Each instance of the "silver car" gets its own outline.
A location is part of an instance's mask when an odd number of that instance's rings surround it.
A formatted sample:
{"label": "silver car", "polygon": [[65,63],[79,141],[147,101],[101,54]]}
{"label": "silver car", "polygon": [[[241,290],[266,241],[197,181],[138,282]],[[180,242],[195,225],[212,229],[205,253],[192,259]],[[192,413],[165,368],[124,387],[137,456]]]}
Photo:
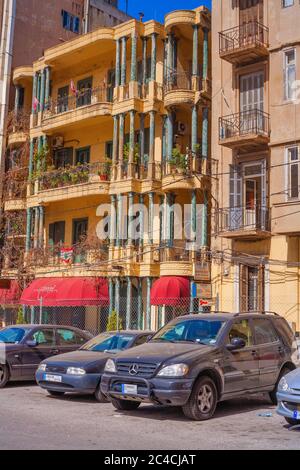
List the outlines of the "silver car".
{"label": "silver car", "polygon": [[285,418],[288,423],[292,425],[300,425],[300,369],[297,369],[287,375],[280,380],[278,387],[277,397],[278,403],[277,413]]}

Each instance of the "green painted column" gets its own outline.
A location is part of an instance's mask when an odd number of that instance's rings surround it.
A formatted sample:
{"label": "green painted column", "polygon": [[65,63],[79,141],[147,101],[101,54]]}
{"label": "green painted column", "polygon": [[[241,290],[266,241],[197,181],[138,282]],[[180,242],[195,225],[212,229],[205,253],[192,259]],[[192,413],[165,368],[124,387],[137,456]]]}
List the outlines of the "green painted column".
{"label": "green painted column", "polygon": [[143,46],[142,57],[142,81],[144,85],[147,81],[147,51],[148,37],[143,37],[143,41],[142,46]]}
{"label": "green painted column", "polygon": [[135,111],[133,110],[131,110],[129,114],[130,114],[130,128],[129,147],[129,163],[134,163],[134,159],[135,143]]}
{"label": "green painted column", "polygon": [[38,74],[37,71],[34,75],[33,80],[33,84],[32,101],[32,114],[36,113],[35,112],[33,104],[34,98],[37,98],[38,90]]}
{"label": "green painted column", "polygon": [[[43,136],[39,136],[38,139],[38,150],[39,156],[40,156],[43,149]],[[37,162],[37,170],[40,170],[42,166],[42,162],[40,157]]]}
{"label": "green painted column", "polygon": [[51,75],[51,71],[50,67],[46,67],[45,70],[45,109],[48,109],[50,104],[49,102],[50,100],[50,91]]}
{"label": "green painted column", "polygon": [[122,40],[118,39],[116,41],[116,68],[115,72],[116,80],[116,87],[119,87],[121,82],[121,41]]}
{"label": "green painted column", "polygon": [[111,195],[111,201],[110,228],[110,244],[113,248],[116,244],[117,230],[117,222],[116,217],[117,219],[116,208],[116,195]]}
{"label": "green painted column", "polygon": [[44,111],[45,101],[45,89],[46,79],[45,70],[42,70],[41,73],[41,80],[40,97],[40,111]]}
{"label": "green painted column", "polygon": [[40,111],[41,105],[41,74],[39,71],[38,75],[37,84],[37,98],[39,102],[38,107],[38,111]]}
{"label": "green painted column", "polygon": [[156,76],[157,52],[157,35],[156,33],[152,33],[151,38],[151,81],[155,81],[156,80]]}
{"label": "green painted column", "polygon": [[167,128],[168,126],[167,133],[167,158],[168,162],[172,157],[173,147],[173,136],[174,132],[173,121],[173,116],[172,111],[168,113],[167,122]]}
{"label": "green painted column", "polygon": [[138,116],[140,116],[140,131],[139,136],[140,154],[140,161],[141,165],[143,165],[145,161],[145,118],[145,114],[142,113]]}
{"label": "green painted column", "polygon": [[203,40],[203,78],[204,80],[208,78],[208,35],[209,33],[207,28],[203,28],[204,39]]}
{"label": "green painted column", "polygon": [[208,198],[207,191],[204,191],[204,200],[203,204],[202,221],[202,239],[201,244],[203,248],[207,247],[208,245]]}
{"label": "green painted column", "polygon": [[111,315],[114,309],[114,285],[113,280],[111,277],[109,280],[109,315]]}
{"label": "green painted column", "polygon": [[16,114],[18,113],[20,106],[19,107],[20,99],[20,93],[21,87],[18,85],[16,85],[15,88],[15,99],[14,110]]}
{"label": "green painted column", "polygon": [[43,248],[44,244],[44,226],[45,210],[43,206],[41,206],[37,209],[39,209],[39,231],[38,244],[39,248]]}
{"label": "green painted column", "polygon": [[125,114],[121,113],[119,117],[119,162],[122,163],[123,161],[124,143],[125,122]]}
{"label": "green painted column", "polygon": [[131,277],[127,277],[127,299],[126,318],[126,329],[129,330],[130,330],[131,326],[131,322],[132,318],[131,319],[132,313],[132,279]]}
{"label": "green painted column", "polygon": [[133,33],[131,37],[131,81],[137,81],[137,37],[135,33]]}
{"label": "green painted column", "polygon": [[113,147],[112,164],[115,165],[116,165],[118,158],[118,141],[119,123],[119,116],[117,115],[113,117],[114,124],[113,129]]}
{"label": "green painted column", "polygon": [[34,247],[35,249],[39,247],[39,222],[40,214],[39,207],[35,207],[34,210]]}
{"label": "green painted column", "polygon": [[120,193],[118,196],[117,194],[117,247],[118,247],[122,246],[123,238],[123,222],[122,224],[123,218],[123,197]]}
{"label": "green painted column", "polygon": [[147,277],[147,288],[146,307],[146,329],[151,330],[151,295],[152,279],[149,277]]}
{"label": "green painted column", "polygon": [[208,108],[203,108],[202,117],[202,157],[203,159],[207,159],[208,157],[208,127],[209,123],[208,120],[209,116],[209,112]]}
{"label": "green painted column", "polygon": [[126,84],[126,74],[127,66],[126,68],[127,50],[127,37],[123,37],[122,40],[122,54],[121,73],[121,86],[125,86]]}
{"label": "green painted column", "polygon": [[193,76],[198,76],[199,74],[199,62],[198,58],[199,38],[199,26],[197,25],[193,25],[193,59],[192,72]]}
{"label": "green painted column", "polygon": [[144,213],[143,209],[144,205],[144,196],[145,195],[141,194],[139,196],[139,203],[141,207],[140,216],[140,236],[139,243],[141,248],[143,247],[144,243],[144,228],[145,230],[144,223]]}
{"label": "green painted column", "polygon": [[162,162],[165,163],[167,159],[167,115],[163,116],[163,130],[162,147]]}
{"label": "green painted column", "polygon": [[32,218],[32,209],[30,208],[27,209],[26,226],[26,252],[27,254],[30,250],[31,246],[31,236]]}
{"label": "green painted column", "polygon": [[150,137],[149,154],[150,152],[149,158],[149,162],[153,163],[155,160],[155,125],[156,111],[150,111]]}
{"label": "green painted column", "polygon": [[194,313],[195,309],[194,306],[193,289],[193,281],[191,278],[190,285],[190,313]]}
{"label": "green painted column", "polygon": [[138,303],[137,307],[138,313],[138,324],[137,326],[138,330],[143,330],[143,306],[142,287],[142,278],[139,278],[138,281]]}
{"label": "green painted column", "polygon": [[[192,144],[192,152],[194,152],[195,153],[197,148],[198,142],[198,107],[197,105],[193,105],[192,110],[192,134],[191,138]],[[195,155],[193,155],[193,158],[195,158]]]}
{"label": "green painted column", "polygon": [[30,141],[29,159],[29,181],[31,181],[33,173],[34,161],[34,151],[35,141],[36,140],[32,139]]}
{"label": "green painted column", "polygon": [[196,238],[197,230],[197,197],[196,190],[192,190],[191,199],[191,241],[195,242]]}
{"label": "green painted column", "polygon": [[155,193],[151,192],[149,194],[149,215],[148,228],[148,232],[149,244],[153,245],[154,240],[153,233],[154,223],[153,225],[154,217],[154,194]]}
{"label": "green painted column", "polygon": [[167,60],[167,76],[168,80],[170,79],[170,75],[173,71],[173,38],[172,34],[170,34],[168,35]]}
{"label": "green painted column", "polygon": [[128,229],[128,240],[127,242],[128,246],[132,246],[134,242],[134,233],[133,228],[134,216],[133,212],[134,198],[134,193],[132,192],[131,191],[128,195],[128,220],[129,224]]}
{"label": "green painted column", "polygon": [[120,315],[120,280],[121,279],[117,278],[115,280],[115,310],[118,316]]}

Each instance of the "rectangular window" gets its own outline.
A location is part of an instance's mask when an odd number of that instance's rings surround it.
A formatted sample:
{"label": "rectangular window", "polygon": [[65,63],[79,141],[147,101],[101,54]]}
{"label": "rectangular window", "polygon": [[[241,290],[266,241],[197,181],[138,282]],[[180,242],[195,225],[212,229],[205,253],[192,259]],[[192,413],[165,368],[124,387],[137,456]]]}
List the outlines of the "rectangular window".
{"label": "rectangular window", "polygon": [[287,150],[288,151],[289,175],[289,197],[293,199],[298,199],[299,197],[299,182],[300,178],[299,173],[300,164],[299,157],[299,148],[297,147],[292,147]]}
{"label": "rectangular window", "polygon": [[291,6],[295,5],[294,4],[294,0],[282,0],[282,7],[285,8]]}
{"label": "rectangular window", "polygon": [[84,147],[86,148],[77,149],[76,152],[76,159],[75,164],[78,165],[82,165],[89,164],[90,162],[90,147]]}
{"label": "rectangular window", "polygon": [[68,102],[69,90],[69,86],[65,86],[58,89],[58,96],[57,109],[57,113],[62,113],[68,111]]}
{"label": "rectangular window", "polygon": [[70,148],[66,148],[58,149],[54,151],[54,164],[56,169],[63,168],[73,165],[73,149],[71,146]]}
{"label": "rectangular window", "polygon": [[294,48],[290,50],[285,52],[284,57],[284,76],[285,98],[287,100],[295,100],[296,96],[296,90],[295,86],[296,76],[296,52]]}
{"label": "rectangular window", "polygon": [[78,93],[77,102],[77,107],[80,107],[85,106],[91,104],[92,88],[92,84],[93,80],[92,77],[89,77],[78,81],[77,86]]}
{"label": "rectangular window", "polygon": [[64,244],[65,240],[65,222],[63,221],[59,221],[61,222],[56,222],[49,225],[49,245],[51,245]]}
{"label": "rectangular window", "polygon": [[240,265],[240,311],[243,312],[258,312],[263,310],[264,306],[264,270],[263,268]]}
{"label": "rectangular window", "polygon": [[62,10],[62,18],[63,28],[74,33],[79,34],[80,30],[80,18],[64,10]]}
{"label": "rectangular window", "polygon": [[85,219],[79,219],[73,220],[73,245],[75,245],[81,242],[85,239],[86,236],[88,231],[88,218],[83,218]]}
{"label": "rectangular window", "polygon": [[105,157],[111,160],[112,160],[113,156],[113,143],[112,141],[108,141],[107,143],[106,141],[105,148]]}

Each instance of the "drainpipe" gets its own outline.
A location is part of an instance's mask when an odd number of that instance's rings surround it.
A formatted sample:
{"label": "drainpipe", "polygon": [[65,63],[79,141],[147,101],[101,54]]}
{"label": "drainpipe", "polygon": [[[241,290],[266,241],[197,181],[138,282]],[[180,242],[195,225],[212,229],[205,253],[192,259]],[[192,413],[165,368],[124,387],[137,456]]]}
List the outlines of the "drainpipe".
{"label": "drainpipe", "polygon": [[5,126],[8,109],[11,80],[12,57],[13,49],[14,33],[16,9],[16,0],[5,0],[3,9],[2,30],[0,58],[0,84],[2,81],[2,89],[0,97],[0,169],[1,173],[0,186],[0,197],[2,193],[3,179],[2,177],[4,168],[4,160],[6,141]]}

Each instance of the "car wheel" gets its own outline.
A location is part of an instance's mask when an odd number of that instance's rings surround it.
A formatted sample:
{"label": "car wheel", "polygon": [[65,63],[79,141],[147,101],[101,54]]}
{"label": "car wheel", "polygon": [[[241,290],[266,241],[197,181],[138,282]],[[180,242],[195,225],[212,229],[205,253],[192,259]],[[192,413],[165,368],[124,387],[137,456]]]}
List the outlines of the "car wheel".
{"label": "car wheel", "polygon": [[300,425],[300,420],[295,419],[291,418],[289,418],[285,417],[286,422],[292,426],[295,426]]}
{"label": "car wheel", "polygon": [[115,399],[111,399],[111,402],[114,407],[118,410],[125,411],[129,411],[138,409],[141,403],[139,402],[123,400]]}
{"label": "car wheel", "polygon": [[183,412],[185,416],[191,419],[198,421],[203,421],[208,420],[212,418],[215,412],[217,404],[218,398],[217,390],[216,386],[214,382],[211,378],[207,377],[201,377],[194,386],[193,390],[187,403],[183,407]]}
{"label": "car wheel", "polygon": [[0,389],[4,388],[9,380],[9,371],[7,366],[8,365],[0,364]]}
{"label": "car wheel", "polygon": [[276,406],[278,405],[277,396],[278,386],[280,381],[283,377],[291,372],[291,370],[287,368],[284,368],[281,372],[275,387],[273,391],[269,393],[269,396],[271,401],[274,406]]}
{"label": "car wheel", "polygon": [[61,397],[65,395],[65,393],[63,392],[48,390],[47,391],[50,396],[57,397]]}
{"label": "car wheel", "polygon": [[96,401],[100,403],[108,403],[109,401],[106,396],[102,393],[100,388],[100,384],[99,384],[94,394]]}

